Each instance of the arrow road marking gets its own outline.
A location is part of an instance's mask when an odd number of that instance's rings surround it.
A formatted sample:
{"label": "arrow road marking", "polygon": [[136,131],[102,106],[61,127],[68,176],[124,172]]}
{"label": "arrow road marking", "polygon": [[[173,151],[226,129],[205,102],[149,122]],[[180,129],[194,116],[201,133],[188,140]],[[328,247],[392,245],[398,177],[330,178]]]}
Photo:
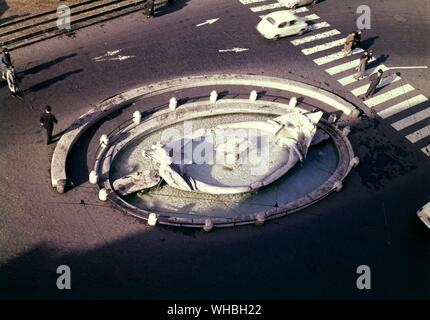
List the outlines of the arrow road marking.
{"label": "arrow road marking", "polygon": [[209,19],[202,23],[196,25],[196,27],[198,27],[208,24],[212,24],[218,21],[219,19],[220,18],[216,18],[214,19]]}
{"label": "arrow road marking", "polygon": [[[116,60],[121,61],[136,57],[133,55],[127,55],[123,56],[119,54],[117,54],[123,50],[121,49],[117,50],[111,51],[107,51],[107,53],[101,56],[93,58],[96,62],[107,61],[114,61]],[[114,56],[117,55],[117,57]]]}
{"label": "arrow road marking", "polygon": [[118,57],[116,57],[105,59],[97,59],[96,62],[107,61],[114,61],[116,60],[120,61],[125,60],[136,57],[132,55],[130,56],[124,56],[118,55]]}
{"label": "arrow road marking", "polygon": [[231,49],[227,49],[217,50],[220,52],[235,52],[237,53],[241,52],[250,50],[247,48],[238,48],[236,47]]}

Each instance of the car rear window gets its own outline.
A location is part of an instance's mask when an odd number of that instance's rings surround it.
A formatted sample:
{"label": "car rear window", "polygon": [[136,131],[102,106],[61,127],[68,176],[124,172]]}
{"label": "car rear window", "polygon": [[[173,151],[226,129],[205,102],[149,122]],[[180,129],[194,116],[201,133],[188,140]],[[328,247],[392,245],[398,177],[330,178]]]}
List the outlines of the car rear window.
{"label": "car rear window", "polygon": [[276,23],[274,19],[270,17],[267,17],[267,22],[268,20],[271,24],[275,25]]}

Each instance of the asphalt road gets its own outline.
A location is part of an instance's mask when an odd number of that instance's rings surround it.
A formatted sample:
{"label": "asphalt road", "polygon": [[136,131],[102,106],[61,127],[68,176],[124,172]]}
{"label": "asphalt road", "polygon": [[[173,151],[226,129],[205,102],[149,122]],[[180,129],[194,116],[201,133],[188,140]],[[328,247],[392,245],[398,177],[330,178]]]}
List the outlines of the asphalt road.
{"label": "asphalt road", "polygon": [[[9,97],[4,84],[0,84],[0,264],[0,298],[245,298],[261,299],[280,298],[430,298],[430,233],[416,217],[415,212],[430,199],[428,184],[430,174],[428,158],[385,121],[371,114],[365,105],[286,39],[273,42],[262,39],[254,29],[260,17],[237,0],[179,0],[173,8],[160,11],[155,19],[146,20],[140,12],[100,25],[77,31],[74,35],[48,40],[12,53],[24,89],[25,103]],[[49,157],[53,147],[44,146],[44,135],[38,125],[38,118],[45,104],[50,104],[60,121],[57,131],[63,130],[94,104],[117,93],[145,84],[169,78],[222,72],[262,74],[293,79],[320,86],[341,95],[359,106],[368,115],[354,124],[351,139],[361,162],[348,179],[342,192],[332,195],[317,205],[259,228],[250,226],[207,233],[173,228],[150,228],[96,201],[97,190],[83,185],[64,195],[56,195],[49,186]],[[366,1],[372,9],[372,29],[363,33],[376,55],[389,55],[383,63],[388,66],[430,66],[428,37],[430,8],[427,1]],[[356,8],[364,2],[325,0],[310,10],[345,34],[355,29]],[[427,96],[430,92],[430,73],[427,69],[401,70],[403,79]],[[57,265],[68,264],[72,270],[72,291],[58,291],[55,286]],[[372,271],[372,290],[359,291],[356,286],[358,265],[368,265]],[[120,54],[135,56],[127,60],[95,62],[94,58],[115,50],[121,50]],[[242,53],[218,53],[218,49],[250,48]],[[211,18],[221,18],[215,24],[198,27],[194,26]],[[82,198],[88,205],[77,205]]]}

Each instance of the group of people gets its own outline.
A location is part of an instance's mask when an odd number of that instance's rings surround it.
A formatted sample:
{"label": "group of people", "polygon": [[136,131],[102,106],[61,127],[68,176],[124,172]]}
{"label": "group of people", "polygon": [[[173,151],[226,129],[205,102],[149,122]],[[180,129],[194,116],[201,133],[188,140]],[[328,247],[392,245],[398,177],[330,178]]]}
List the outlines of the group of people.
{"label": "group of people", "polygon": [[[351,55],[353,50],[361,47],[361,40],[362,30],[352,32],[346,37],[343,49],[342,50],[345,56]],[[370,50],[364,50],[364,51],[360,58],[359,65],[355,69],[356,73],[352,76],[357,80],[360,80],[364,78],[366,69],[369,62],[373,55],[373,52]],[[369,77],[370,85],[366,93],[362,99],[364,100],[370,97],[375,93],[377,88],[381,81],[383,73],[383,69],[378,69],[377,73],[373,74]]]}
{"label": "group of people", "polygon": [[[11,92],[12,96],[17,97],[21,97],[22,95],[20,90],[18,86],[19,81],[16,75],[16,73],[11,59],[9,50],[6,48],[2,48],[0,52],[0,59],[1,73],[2,79],[7,81],[8,87]],[[58,122],[56,118],[51,112],[51,108],[49,105],[45,107],[45,112],[41,115],[40,120],[40,125],[46,129],[47,135],[47,144],[49,145],[52,141],[52,135],[54,124]]]}
{"label": "group of people", "polygon": [[9,50],[6,48],[2,48],[0,52],[0,65],[1,69],[2,79],[7,81],[8,87],[13,97],[21,97],[21,92],[18,85],[19,81],[19,80],[16,74],[15,69],[12,63]]}

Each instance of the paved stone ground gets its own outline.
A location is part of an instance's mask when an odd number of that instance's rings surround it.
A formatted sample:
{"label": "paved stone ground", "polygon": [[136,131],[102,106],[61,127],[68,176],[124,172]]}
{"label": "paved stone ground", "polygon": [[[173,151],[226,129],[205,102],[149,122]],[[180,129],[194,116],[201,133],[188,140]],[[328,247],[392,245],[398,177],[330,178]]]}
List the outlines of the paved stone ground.
{"label": "paved stone ground", "polygon": [[65,3],[70,4],[78,3],[84,0],[66,0],[68,1],[60,0],[2,0],[0,3],[0,21],[4,21],[19,17],[28,15],[32,15],[50,10],[54,10],[60,5]]}
{"label": "paved stone ground", "polygon": [[[97,190],[84,182],[64,196],[52,192],[49,181],[49,155],[53,148],[44,144],[44,134],[38,125],[39,116],[46,102],[52,105],[61,122],[55,132],[61,131],[93,104],[121,91],[167,78],[207,72],[241,72],[279,76],[307,82],[327,82],[334,91],[342,92],[355,103],[360,103],[304,57],[296,54],[282,41],[266,43],[250,32],[255,29],[254,13],[238,9],[240,2],[224,1],[222,6],[210,1],[198,0],[154,20],[143,21],[140,13],[80,31],[74,37],[54,39],[17,51],[13,57],[22,76],[27,104],[8,97],[4,82],[0,82],[0,297],[61,298],[275,298],[430,298],[430,280],[427,276],[430,257],[428,231],[414,215],[418,207],[428,201],[429,166],[427,157],[419,153],[385,122],[369,114],[354,125],[351,138],[362,163],[352,173],[340,194],[334,194],[315,206],[257,229],[253,226],[212,232],[162,228],[152,229],[97,201]],[[380,52],[392,52],[393,64],[425,64],[425,54],[408,52],[408,46],[394,45],[407,34],[385,32],[384,41],[376,42]],[[333,1],[323,1],[329,11],[318,13],[322,16],[332,14],[330,22],[344,32],[350,32],[353,13],[335,14]],[[136,55],[136,59],[123,63],[96,64],[92,58],[119,47],[126,54]],[[56,267],[67,263],[72,269],[72,291],[60,292],[55,287]],[[358,291],[355,286],[357,265],[368,264],[372,269],[372,291]],[[215,24],[211,32],[195,31],[195,25],[215,16],[227,17],[224,24]],[[218,50],[235,46],[252,47],[245,55],[219,55]],[[411,74],[414,86],[426,89],[429,83],[418,79],[422,71]],[[418,32],[407,38],[415,44]],[[230,28],[237,32],[230,34],[222,33]],[[189,46],[196,41],[200,42],[198,47]],[[252,34],[242,42],[243,34]],[[378,32],[384,33],[381,23]]]}

